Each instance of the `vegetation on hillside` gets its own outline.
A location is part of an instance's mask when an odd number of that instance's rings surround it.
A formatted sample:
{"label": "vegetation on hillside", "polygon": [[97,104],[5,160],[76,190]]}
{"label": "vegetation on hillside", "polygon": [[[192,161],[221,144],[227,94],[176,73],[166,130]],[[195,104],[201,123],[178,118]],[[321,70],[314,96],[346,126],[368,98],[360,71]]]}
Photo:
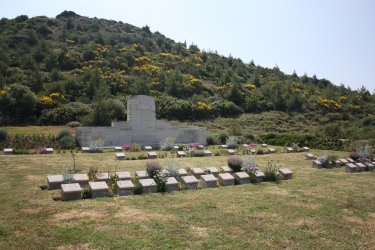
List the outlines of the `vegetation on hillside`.
{"label": "vegetation on hillside", "polygon": [[[354,91],[342,85],[336,86],[326,79],[308,75],[299,76],[295,73],[291,75],[284,74],[278,67],[268,68],[256,65],[253,61],[246,63],[237,58],[219,55],[217,52],[200,50],[197,45],[176,42],[157,32],[152,32],[147,25],[141,28],[121,22],[81,16],[71,11],[65,11],[53,18],[42,16],[30,18],[24,14],[13,19],[1,18],[0,23],[0,126],[29,125],[64,125],[73,121],[92,126],[107,125],[116,120],[126,120],[126,101],[128,96],[140,94],[155,96],[158,119],[189,121],[210,120],[220,118],[236,117],[251,113],[259,113],[267,111],[288,112],[288,116],[303,116],[307,124],[313,123],[329,136],[338,137],[343,134],[347,137],[375,137],[375,98],[365,87]],[[269,126],[280,127],[271,120]]]}

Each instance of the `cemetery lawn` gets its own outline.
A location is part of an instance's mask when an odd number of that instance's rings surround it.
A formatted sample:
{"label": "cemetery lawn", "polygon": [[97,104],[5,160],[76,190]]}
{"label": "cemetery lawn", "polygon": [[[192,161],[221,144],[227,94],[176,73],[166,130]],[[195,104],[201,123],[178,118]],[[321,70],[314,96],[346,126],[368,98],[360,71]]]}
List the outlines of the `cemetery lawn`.
{"label": "cemetery lawn", "polygon": [[[257,156],[256,161],[263,169],[269,160],[284,168],[289,168],[293,173],[293,179],[276,183],[250,184],[193,191],[181,191],[164,194],[154,194],[92,199],[63,202],[52,199],[60,196],[60,190],[43,190],[38,186],[46,184],[46,175],[61,174],[62,168],[73,165],[71,153],[60,154],[56,153],[49,155],[0,155],[0,249],[367,249],[374,248],[375,242],[375,172],[345,173],[344,167],[329,169],[312,169],[312,160],[305,160],[305,153],[281,153]],[[76,153],[76,169],[86,174],[90,167],[98,167],[100,171],[130,171],[133,177],[136,170],[144,170],[146,160],[138,160],[114,161],[114,152],[107,152],[99,154],[88,154]],[[177,159],[181,168],[192,167],[218,167],[226,165],[227,156],[214,156],[210,157],[188,158]],[[325,151],[309,150],[313,154],[320,157]],[[347,157],[347,152],[334,152],[340,158]],[[165,167],[166,159],[154,159]]]}

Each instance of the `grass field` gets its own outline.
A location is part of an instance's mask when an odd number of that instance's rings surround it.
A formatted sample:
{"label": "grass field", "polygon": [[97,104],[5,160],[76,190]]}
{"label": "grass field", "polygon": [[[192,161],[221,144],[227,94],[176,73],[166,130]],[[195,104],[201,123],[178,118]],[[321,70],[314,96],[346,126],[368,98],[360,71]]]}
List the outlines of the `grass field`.
{"label": "grass field", "polygon": [[[53,198],[60,196],[60,190],[49,191],[40,189],[39,185],[45,185],[47,175],[61,174],[62,168],[73,165],[70,153],[55,155],[0,155],[0,249],[370,249],[375,247],[375,189],[374,182],[375,172],[366,172],[350,174],[344,172],[344,167],[329,169],[313,169],[311,161],[304,160],[306,153],[281,153],[257,156],[256,162],[264,167],[268,161],[279,162],[282,168],[286,167],[293,171],[293,179],[276,183],[250,184],[193,191],[181,191],[165,194],[153,194],[83,200],[66,202],[54,201]],[[114,170],[129,171],[133,175],[136,170],[144,170],[146,160],[125,161],[115,162],[113,151],[100,154],[86,154],[78,153],[76,157],[76,168],[86,174],[91,166],[98,167],[100,171]],[[226,165],[226,156],[213,156],[202,158],[177,158],[180,168],[219,166]],[[317,156],[323,155],[324,151],[310,150]],[[347,152],[334,152],[340,157],[347,157]],[[167,158],[156,160],[166,167]]]}

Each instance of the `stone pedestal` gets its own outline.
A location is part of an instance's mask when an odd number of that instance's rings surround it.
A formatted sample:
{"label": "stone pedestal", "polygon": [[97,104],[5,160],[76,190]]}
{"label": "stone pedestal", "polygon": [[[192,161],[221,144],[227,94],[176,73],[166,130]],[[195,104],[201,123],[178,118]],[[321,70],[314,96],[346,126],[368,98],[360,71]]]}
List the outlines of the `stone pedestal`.
{"label": "stone pedestal", "polygon": [[148,155],[148,159],[156,159],[157,157],[157,153],[155,152],[147,152]]}
{"label": "stone pedestal", "polygon": [[174,147],[173,145],[173,150],[174,148],[177,152],[179,150],[179,146],[175,145]]}
{"label": "stone pedestal", "polygon": [[264,143],[260,145],[265,148],[266,146],[267,148],[267,144]]}
{"label": "stone pedestal", "polygon": [[228,155],[235,155],[235,150],[231,149],[228,149],[227,151]]}
{"label": "stone pedestal", "polygon": [[105,181],[101,181],[99,182],[89,182],[89,186],[91,194],[91,197],[94,198],[107,197],[108,195],[108,186],[106,182]]}
{"label": "stone pedestal", "polygon": [[333,163],[334,167],[341,167],[341,162],[338,160]]}
{"label": "stone pedestal", "polygon": [[258,152],[256,150],[252,149],[250,151],[252,155],[254,155]]}
{"label": "stone pedestal", "polygon": [[347,161],[350,163],[355,163],[355,160],[351,159],[352,158],[347,158]]}
{"label": "stone pedestal", "polygon": [[245,184],[249,184],[250,182],[250,177],[247,173],[243,172],[237,172],[234,174],[236,179],[237,179],[239,185]]}
{"label": "stone pedestal", "polygon": [[186,190],[194,190],[198,188],[198,180],[193,176],[182,176],[181,178],[182,182],[184,185]]}
{"label": "stone pedestal", "polygon": [[125,160],[126,158],[125,159],[125,154],[123,153],[115,153],[115,160]]}
{"label": "stone pedestal", "polygon": [[269,154],[276,153],[276,150],[272,148],[269,148],[268,151]]}
{"label": "stone pedestal", "polygon": [[50,190],[61,189],[61,186],[63,182],[63,176],[61,175],[49,175],[51,176],[47,176],[47,188]]}
{"label": "stone pedestal", "polygon": [[339,161],[340,161],[342,165],[344,165],[348,163],[350,163],[345,159],[339,159]]}
{"label": "stone pedestal", "polygon": [[217,179],[219,172],[219,170],[215,167],[210,167],[206,169],[210,174],[213,174]]}
{"label": "stone pedestal", "polygon": [[89,179],[87,175],[88,174],[73,174],[73,178],[74,182],[79,184],[81,186],[79,187],[84,187],[88,185],[89,181]]}
{"label": "stone pedestal", "polygon": [[81,149],[83,154],[84,153],[89,153],[90,151],[89,152],[89,147],[83,147]]}
{"label": "stone pedestal", "polygon": [[230,186],[234,185],[234,178],[231,174],[227,173],[222,173],[224,174],[219,174],[218,177],[219,182],[221,186]]}
{"label": "stone pedestal", "polygon": [[82,189],[80,185],[77,183],[72,183],[70,184],[62,184],[61,187],[61,199],[62,201],[73,200],[80,200],[81,198]]}
{"label": "stone pedestal", "polygon": [[208,174],[206,175],[202,175],[200,181],[201,187],[204,188],[215,188],[217,183],[217,178],[212,174]]}
{"label": "stone pedestal", "polygon": [[107,182],[109,181],[109,177],[108,173],[97,173],[95,177],[95,182],[100,182],[102,181]]}
{"label": "stone pedestal", "polygon": [[233,170],[228,166],[221,166],[221,168],[222,172],[229,173],[233,173]]}
{"label": "stone pedestal", "polygon": [[227,145],[221,145],[222,150],[223,149],[227,149]]}
{"label": "stone pedestal", "polygon": [[200,179],[201,175],[204,175],[205,174],[203,170],[200,168],[192,168],[191,171],[192,175],[193,174],[195,178]]}
{"label": "stone pedestal", "polygon": [[209,150],[204,150],[204,156],[212,156],[212,152]]}
{"label": "stone pedestal", "polygon": [[258,171],[258,172],[255,177],[255,182],[258,183],[264,182],[265,176],[265,175],[262,171]]}
{"label": "stone pedestal", "polygon": [[289,153],[290,153],[294,152],[293,148],[289,147],[287,149],[286,147],[286,152]]}
{"label": "stone pedestal", "polygon": [[13,155],[13,151],[12,148],[4,148],[3,153],[4,151],[4,155]]}
{"label": "stone pedestal", "polygon": [[179,184],[175,177],[169,177],[167,180],[166,185],[165,183],[166,187],[166,192],[169,192],[178,191],[178,184]]}
{"label": "stone pedestal", "polygon": [[139,179],[139,181],[143,189],[143,193],[145,194],[150,193],[156,193],[157,191],[157,185],[153,179],[149,178],[145,179]]}
{"label": "stone pedestal", "polygon": [[116,174],[117,174],[120,181],[129,180],[133,179],[132,178],[131,174],[128,172],[116,172]]}
{"label": "stone pedestal", "polygon": [[365,172],[366,170],[366,166],[362,163],[355,163],[355,164],[358,168],[357,167],[358,172]]}
{"label": "stone pedestal", "polygon": [[135,174],[136,177],[138,177],[138,179],[146,179],[150,178],[147,172],[148,171],[136,171]]}
{"label": "stone pedestal", "polygon": [[322,164],[319,160],[314,160],[313,163],[313,168],[318,168],[318,169],[322,168],[323,165]]}
{"label": "stone pedestal", "polygon": [[178,172],[178,178],[176,179],[180,180],[181,180],[181,179],[183,176],[187,176],[187,171],[184,169],[179,169]]}
{"label": "stone pedestal", "polygon": [[306,160],[314,160],[315,156],[312,154],[306,154]]}
{"label": "stone pedestal", "polygon": [[147,151],[151,151],[152,149],[152,147],[150,146],[146,146],[143,148]]}
{"label": "stone pedestal", "polygon": [[54,150],[53,148],[46,148],[46,154],[53,154]]}
{"label": "stone pedestal", "polygon": [[345,169],[345,171],[349,173],[353,173],[357,172],[357,168],[358,168],[355,164],[351,163],[348,163],[344,166],[346,166]]}
{"label": "stone pedestal", "polygon": [[303,150],[306,152],[310,150],[308,147],[303,147]]}
{"label": "stone pedestal", "polygon": [[115,147],[114,151],[115,149],[115,152],[122,152],[122,147]]}
{"label": "stone pedestal", "polygon": [[117,181],[117,185],[118,193],[119,196],[125,196],[134,195],[135,186],[134,185],[131,180],[120,180],[122,181]]}
{"label": "stone pedestal", "polygon": [[368,163],[367,167],[368,169],[368,171],[373,171],[375,168],[375,163]]}
{"label": "stone pedestal", "polygon": [[187,154],[183,151],[177,151],[177,157],[185,157],[186,155]]}
{"label": "stone pedestal", "polygon": [[283,180],[287,180],[292,179],[292,173],[289,169],[285,168],[281,169],[279,169],[279,172],[280,174],[283,178]]}

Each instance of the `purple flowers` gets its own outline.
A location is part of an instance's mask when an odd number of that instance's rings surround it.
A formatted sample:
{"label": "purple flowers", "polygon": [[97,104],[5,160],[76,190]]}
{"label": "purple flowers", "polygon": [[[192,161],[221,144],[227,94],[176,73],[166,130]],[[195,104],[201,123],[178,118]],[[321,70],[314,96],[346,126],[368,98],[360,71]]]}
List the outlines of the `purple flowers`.
{"label": "purple flowers", "polygon": [[241,170],[241,168],[243,164],[243,160],[241,158],[237,157],[229,157],[227,160],[228,166],[235,172],[240,172]]}
{"label": "purple flowers", "polygon": [[146,170],[150,178],[152,178],[158,174],[162,169],[162,166],[157,162],[146,162]]}
{"label": "purple flowers", "polygon": [[132,147],[131,143],[127,143],[127,142],[123,144],[122,149],[124,151],[130,151]]}

